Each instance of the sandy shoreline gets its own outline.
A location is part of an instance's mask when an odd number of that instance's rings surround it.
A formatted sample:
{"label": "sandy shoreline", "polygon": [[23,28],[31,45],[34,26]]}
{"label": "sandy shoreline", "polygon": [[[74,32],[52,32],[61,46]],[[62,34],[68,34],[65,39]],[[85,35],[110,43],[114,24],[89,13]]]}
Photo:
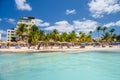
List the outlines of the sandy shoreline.
{"label": "sandy shoreline", "polygon": [[50,47],[47,49],[43,49],[43,48],[39,50],[35,49],[28,49],[27,47],[23,47],[19,49],[15,49],[14,47],[10,47],[9,49],[0,49],[0,53],[36,53],[49,52],[58,52],[71,51],[82,51],[80,52],[85,51],[90,51],[103,50],[110,50],[108,51],[113,50],[120,50],[120,47],[117,46],[109,47],[108,46],[103,48],[104,47],[96,47],[88,46],[84,48],[74,47],[69,48],[63,47],[65,48],[60,49],[57,47],[53,47],[53,49],[50,48]]}

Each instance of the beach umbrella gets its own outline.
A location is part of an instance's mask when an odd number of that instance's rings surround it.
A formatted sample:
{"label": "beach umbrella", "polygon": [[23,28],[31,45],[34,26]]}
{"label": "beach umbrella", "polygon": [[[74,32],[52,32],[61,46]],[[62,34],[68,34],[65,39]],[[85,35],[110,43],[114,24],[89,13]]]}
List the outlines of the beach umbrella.
{"label": "beach umbrella", "polygon": [[1,44],[7,44],[9,42],[1,42]]}
{"label": "beach umbrella", "polygon": [[15,42],[7,42],[12,45],[17,43]]}
{"label": "beach umbrella", "polygon": [[22,36],[27,36],[29,35],[25,32],[23,32]]}
{"label": "beach umbrella", "polygon": [[21,45],[19,44],[23,45],[21,44],[25,44],[27,43],[23,41],[18,41],[17,44]]}

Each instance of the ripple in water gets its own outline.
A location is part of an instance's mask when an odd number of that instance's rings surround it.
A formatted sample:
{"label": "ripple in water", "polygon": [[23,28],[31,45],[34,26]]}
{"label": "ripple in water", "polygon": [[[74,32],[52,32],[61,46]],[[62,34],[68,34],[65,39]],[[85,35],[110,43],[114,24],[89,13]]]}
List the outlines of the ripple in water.
{"label": "ripple in water", "polygon": [[0,80],[119,80],[120,78],[120,51],[93,51],[89,52],[60,52],[40,54],[36,53],[32,54],[0,54]]}

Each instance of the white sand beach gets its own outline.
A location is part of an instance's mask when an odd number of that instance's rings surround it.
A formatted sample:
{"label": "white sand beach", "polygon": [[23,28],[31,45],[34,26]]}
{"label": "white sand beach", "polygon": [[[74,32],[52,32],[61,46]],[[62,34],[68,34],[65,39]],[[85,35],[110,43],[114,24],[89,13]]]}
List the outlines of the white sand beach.
{"label": "white sand beach", "polygon": [[42,47],[38,50],[36,48],[34,49],[30,49],[32,48],[28,49],[27,47],[24,47],[17,49],[15,47],[11,47],[7,49],[6,48],[4,49],[0,49],[0,53],[23,53],[36,52],[40,53],[43,52],[54,52],[67,51],[82,51],[80,52],[85,51],[90,51],[103,50],[120,50],[120,47],[118,46],[108,47],[110,46],[103,47],[99,47],[87,46],[84,48],[79,48],[79,46],[74,47],[69,48],[63,47],[64,48],[53,47],[51,50],[51,47],[49,47],[46,49]]}

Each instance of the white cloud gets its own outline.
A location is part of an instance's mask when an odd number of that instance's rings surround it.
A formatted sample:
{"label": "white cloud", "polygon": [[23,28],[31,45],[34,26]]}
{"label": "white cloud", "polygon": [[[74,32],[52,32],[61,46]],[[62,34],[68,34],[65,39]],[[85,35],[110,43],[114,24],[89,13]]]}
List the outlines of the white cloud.
{"label": "white cloud", "polygon": [[6,34],[7,32],[3,30],[0,30],[0,34]]}
{"label": "white cloud", "polygon": [[3,30],[0,29],[1,39],[1,40],[6,41],[6,36],[7,32]]}
{"label": "white cloud", "polygon": [[82,20],[86,20],[85,16],[83,19],[82,17]]}
{"label": "white cloud", "polygon": [[107,27],[115,26],[115,23],[113,22],[103,25]]}
{"label": "white cloud", "polygon": [[2,21],[2,18],[0,18],[0,21]]}
{"label": "white cloud", "polygon": [[15,19],[11,18],[7,19],[8,22],[12,24],[16,24],[16,23]]}
{"label": "white cloud", "polygon": [[46,28],[44,29],[47,30],[53,31],[51,30],[56,29],[60,32],[70,32],[74,30],[77,34],[78,33],[81,31],[88,33],[90,31],[94,31],[99,24],[95,21],[90,20],[86,20],[82,21],[75,20],[74,19],[73,24],[68,23],[68,21],[61,21],[57,22],[52,26],[50,26]]}
{"label": "white cloud", "polygon": [[7,37],[5,36],[3,36],[1,37],[2,41],[6,41],[7,39]]}
{"label": "white cloud", "polygon": [[41,26],[45,27],[43,26],[49,26],[51,24],[47,22],[42,21],[44,20],[39,19],[35,19],[35,24],[38,26],[43,27]]}
{"label": "white cloud", "polygon": [[115,13],[120,11],[120,4],[117,2],[120,0],[91,0],[91,1],[89,4],[88,2],[90,13],[91,11],[92,17],[97,18],[104,17],[104,14],[108,14]]}
{"label": "white cloud", "polygon": [[73,26],[66,21],[64,20],[65,21],[60,21],[55,23],[54,26],[51,26],[44,29],[46,30],[50,30],[53,31],[51,30],[56,29],[60,32],[72,32],[70,31],[74,30]]}
{"label": "white cloud", "polygon": [[16,5],[19,11],[20,10],[26,10],[31,11],[32,9],[32,8],[27,2],[26,4],[26,0],[15,0]]}
{"label": "white cloud", "polygon": [[108,23],[103,26],[109,27],[116,26],[120,26],[120,19],[119,21],[113,22]]}
{"label": "white cloud", "polygon": [[0,18],[0,21],[4,20],[5,21],[11,24],[15,24],[14,25],[16,24],[16,20],[12,18],[2,18],[4,19]]}
{"label": "white cloud", "polygon": [[76,10],[75,9],[71,10],[67,9],[65,13],[66,13],[66,15],[72,14],[76,14]]}
{"label": "white cloud", "polygon": [[73,25],[75,29],[76,32],[78,32],[82,31],[88,33],[90,31],[94,31],[99,24],[95,21],[90,20],[86,20],[82,21],[75,20],[74,22],[73,20]]}
{"label": "white cloud", "polygon": [[116,22],[116,26],[120,26],[120,20]]}

